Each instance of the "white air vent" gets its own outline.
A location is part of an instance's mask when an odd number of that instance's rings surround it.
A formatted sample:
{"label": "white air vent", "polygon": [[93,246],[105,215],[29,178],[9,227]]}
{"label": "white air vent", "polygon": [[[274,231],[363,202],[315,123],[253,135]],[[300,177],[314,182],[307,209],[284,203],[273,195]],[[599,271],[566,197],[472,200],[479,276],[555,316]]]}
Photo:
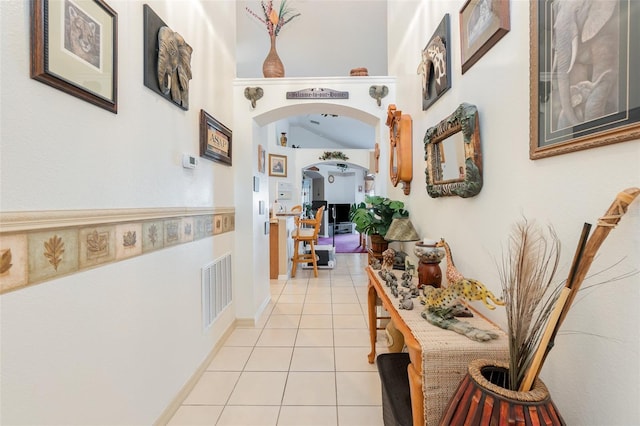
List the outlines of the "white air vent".
{"label": "white air vent", "polygon": [[202,311],[203,329],[206,331],[215,321],[221,313],[232,301],[232,273],[231,254],[226,254],[202,268]]}

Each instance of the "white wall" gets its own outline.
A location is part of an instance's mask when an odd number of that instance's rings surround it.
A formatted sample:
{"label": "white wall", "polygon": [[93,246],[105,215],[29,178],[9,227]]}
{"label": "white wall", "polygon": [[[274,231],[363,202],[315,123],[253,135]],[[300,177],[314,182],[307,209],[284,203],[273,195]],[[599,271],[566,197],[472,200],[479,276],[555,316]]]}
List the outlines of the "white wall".
{"label": "white wall", "polygon": [[[0,204],[2,211],[145,208],[150,207],[234,207],[234,169],[202,159],[194,171],[181,168],[182,153],[199,154],[199,114],[201,107],[228,126],[233,125],[231,82],[235,75],[234,40],[235,4],[231,2],[108,1],[118,14],[118,114],[113,114],[29,78],[29,1],[0,1],[1,26],[1,115]],[[203,361],[234,318],[233,306],[209,332],[202,333],[200,314],[200,267],[234,248],[233,232],[159,251],[1,295],[1,424],[152,424]],[[193,47],[189,111],[184,112],[143,85],[143,3],[147,4]]]}
{"label": "white wall", "polygon": [[[565,279],[584,221],[595,224],[621,190],[640,185],[640,141],[636,140],[535,161],[529,160],[529,2],[511,1],[511,31],[468,71],[462,76],[461,69],[458,13],[465,1],[394,1],[389,3],[389,74],[397,77],[397,107],[413,117],[413,182],[410,196],[404,196],[400,188],[390,188],[389,196],[406,202],[415,226],[422,236],[445,237],[452,249],[458,269],[467,276],[479,279],[495,292],[501,292],[496,265],[506,244],[511,225],[524,217],[555,228],[562,243],[562,261],[558,280]],[[609,283],[578,296],[579,302],[572,307],[541,374],[567,424],[582,425],[637,425],[640,415],[640,361],[640,315],[637,308],[640,303],[640,274],[613,283]],[[463,102],[476,104],[479,112],[484,168],[484,187],[477,197],[466,199],[451,197],[432,199],[427,195],[424,182],[424,153],[422,140],[426,130],[448,116]],[[419,77],[416,72],[422,50],[445,13],[451,16],[452,88],[425,112],[421,110]],[[597,272],[618,264],[598,277],[585,282],[584,286],[638,269],[640,262],[640,203],[637,199],[602,246],[591,270]],[[479,304],[478,309],[506,328],[504,309],[488,312]]]}
{"label": "white wall", "polygon": [[[367,67],[371,76],[387,76],[386,0],[363,1],[359,0],[328,1],[308,0],[295,0],[287,3],[301,15],[282,28],[277,40],[277,51],[284,65],[286,77],[309,77],[348,76],[352,68]],[[246,6],[262,17],[260,2],[253,0],[237,0],[237,77],[242,78],[262,78],[262,63],[269,52],[270,42],[265,26],[246,12]],[[276,0],[275,5],[281,4]]]}

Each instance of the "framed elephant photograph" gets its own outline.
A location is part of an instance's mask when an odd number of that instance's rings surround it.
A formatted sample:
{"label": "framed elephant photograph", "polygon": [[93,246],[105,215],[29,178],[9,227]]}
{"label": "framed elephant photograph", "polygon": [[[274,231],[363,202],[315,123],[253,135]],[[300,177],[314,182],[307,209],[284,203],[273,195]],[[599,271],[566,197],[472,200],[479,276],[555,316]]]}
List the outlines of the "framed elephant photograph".
{"label": "framed elephant photograph", "polygon": [[640,138],[640,57],[638,53],[640,46],[640,2],[633,0],[585,0],[548,2],[543,0],[531,1],[530,12],[531,49],[530,54],[530,159],[537,159]]}
{"label": "framed elephant photograph", "polygon": [[421,75],[422,91],[422,110],[425,111],[447,91],[451,86],[451,72],[452,46],[450,40],[450,21],[449,14],[445,14],[443,18],[421,53],[421,61],[418,67],[417,73]]}
{"label": "framed elephant photograph", "polygon": [[31,78],[117,114],[117,102],[118,18],[117,13],[102,0],[63,1],[33,0],[31,4]]}
{"label": "framed elephant photograph", "polygon": [[467,0],[460,11],[459,23],[460,27],[461,59],[462,64],[461,68],[463,74],[497,43],[500,39],[510,31],[510,9],[509,0]]}
{"label": "framed elephant photograph", "polygon": [[143,10],[144,38],[143,42],[144,60],[144,85],[170,102],[184,110],[189,110],[189,82],[192,78],[191,63],[192,48],[179,33],[173,31],[163,21],[149,6],[145,4]]}

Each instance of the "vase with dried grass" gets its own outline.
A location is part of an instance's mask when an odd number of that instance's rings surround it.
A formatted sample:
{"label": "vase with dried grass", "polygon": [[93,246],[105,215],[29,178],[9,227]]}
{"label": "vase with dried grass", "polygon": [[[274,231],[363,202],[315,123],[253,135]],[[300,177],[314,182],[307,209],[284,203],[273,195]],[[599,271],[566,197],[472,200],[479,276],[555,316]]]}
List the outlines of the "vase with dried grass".
{"label": "vase with dried grass", "polygon": [[615,227],[631,203],[640,193],[640,188],[628,188],[618,194],[606,213],[600,218],[593,234],[589,236],[591,225],[585,223],[567,279],[559,284],[553,284],[559,258],[560,242],[551,227],[548,235],[525,220],[515,226],[509,240],[509,245],[500,269],[500,276],[506,304],[510,358],[509,364],[499,364],[494,361],[478,360],[470,363],[467,374],[450,400],[440,424],[499,425],[515,424],[530,425],[566,425],[551,399],[548,389],[538,377],[546,357],[553,346],[555,337],[590,267],[596,253],[609,232]]}
{"label": "vase with dried grass", "polygon": [[264,16],[260,16],[247,7],[246,9],[249,14],[265,25],[270,38],[270,49],[266,58],[263,64],[263,76],[266,78],[277,78],[285,76],[284,66],[276,50],[276,39],[284,25],[300,15],[288,6],[287,0],[281,0],[280,5],[276,10],[273,4],[273,0],[262,0],[261,5],[262,11]]}

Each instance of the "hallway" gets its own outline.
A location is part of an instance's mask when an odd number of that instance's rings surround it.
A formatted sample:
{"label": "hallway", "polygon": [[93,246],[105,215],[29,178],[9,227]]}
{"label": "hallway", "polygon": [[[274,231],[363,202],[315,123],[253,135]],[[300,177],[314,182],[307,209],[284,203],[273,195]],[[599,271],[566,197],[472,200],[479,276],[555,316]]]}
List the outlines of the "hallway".
{"label": "hallway", "polygon": [[[313,270],[300,270],[296,277],[285,282],[271,280],[272,300],[256,327],[234,329],[194,388],[174,415],[169,425],[235,425],[242,426],[275,425],[369,426],[382,425],[381,388],[375,364],[368,364],[369,342],[366,316],[367,312],[367,279],[364,269],[367,263],[367,254],[337,254],[337,266],[332,270],[320,269],[318,278],[313,278]],[[377,353],[387,352],[383,332],[378,331]]]}

